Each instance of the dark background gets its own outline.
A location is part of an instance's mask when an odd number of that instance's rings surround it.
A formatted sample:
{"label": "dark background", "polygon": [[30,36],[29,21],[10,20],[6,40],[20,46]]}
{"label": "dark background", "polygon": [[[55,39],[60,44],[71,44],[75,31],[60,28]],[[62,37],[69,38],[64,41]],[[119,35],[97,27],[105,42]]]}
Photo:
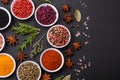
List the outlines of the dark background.
{"label": "dark background", "polygon": [[[61,7],[64,3],[67,3],[71,5],[72,7],[71,13],[72,12],[73,14],[73,12],[76,8],[80,10],[83,16],[83,20],[87,15],[89,15],[91,19],[89,23],[89,33],[91,36],[91,38],[89,40],[90,44],[87,46],[83,46],[81,50],[75,53],[75,54],[72,58],[72,59],[74,62],[78,60],[79,57],[82,57],[82,55],[86,55],[86,57],[92,61],[92,68],[91,66],[88,70],[81,72],[80,76],[75,76],[75,72],[74,72],[73,68],[69,69],[63,67],[59,72],[52,74],[52,77],[53,79],[59,76],[63,75],[72,74],[72,80],[77,80],[78,77],[81,80],[84,76],[85,80],[120,80],[119,78],[120,66],[120,46],[119,25],[119,15],[120,13],[119,0],[83,0],[86,2],[87,6],[85,9],[80,6],[79,0],[52,0],[52,4],[56,6],[56,7],[59,11],[60,16],[63,16],[64,12],[62,12]],[[12,17],[12,22],[10,26],[6,30],[0,31],[5,37],[9,35],[10,34],[15,34],[11,31],[11,27],[14,25],[17,25],[17,22],[26,22],[32,25],[33,26],[40,27],[41,31],[36,41],[43,35],[43,32],[45,35],[48,29],[49,28],[44,28],[38,25],[35,20],[34,17],[35,16],[31,16],[33,17],[25,21],[20,21]],[[59,49],[64,53],[65,53],[65,49],[70,46],[72,42],[76,41],[80,41],[83,42],[85,38],[83,37],[84,38],[78,37],[80,38],[75,38],[74,33],[78,30],[69,28],[69,27],[71,24],[75,24],[77,23],[73,22],[70,24],[66,24],[62,19],[62,17],[60,17],[57,23],[65,25],[70,29],[72,35],[72,39],[70,44],[66,47],[62,49]],[[13,47],[9,45],[7,43],[3,51],[1,52],[5,52],[10,54],[16,59],[17,51],[13,49],[16,49],[16,47],[17,46]],[[1,80],[16,80],[16,71],[13,75],[8,78],[4,79],[0,79]],[[44,41],[45,49],[49,47],[51,47],[48,43],[45,37]],[[32,60],[39,64],[39,55]],[[2,6],[10,10],[10,4],[6,6],[0,3],[0,6]],[[31,49],[29,46],[28,49],[26,51],[28,55]],[[38,3],[35,1],[34,0],[36,8],[40,3]],[[22,37],[18,36],[20,42],[23,41]],[[16,60],[17,64],[17,67],[21,62]],[[26,60],[30,60],[29,58]],[[81,28],[78,29],[82,30]]]}

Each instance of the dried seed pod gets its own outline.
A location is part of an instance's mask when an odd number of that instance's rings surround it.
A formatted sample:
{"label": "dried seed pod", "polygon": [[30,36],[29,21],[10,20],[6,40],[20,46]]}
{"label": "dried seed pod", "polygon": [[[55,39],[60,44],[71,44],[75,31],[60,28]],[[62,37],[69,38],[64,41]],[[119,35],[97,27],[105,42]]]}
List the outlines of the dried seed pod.
{"label": "dried seed pod", "polygon": [[70,11],[70,7],[71,9],[70,5],[66,4],[65,3],[62,7],[62,10],[66,12]]}
{"label": "dried seed pod", "polygon": [[77,8],[74,13],[74,16],[77,22],[80,22],[81,20],[81,13]]}

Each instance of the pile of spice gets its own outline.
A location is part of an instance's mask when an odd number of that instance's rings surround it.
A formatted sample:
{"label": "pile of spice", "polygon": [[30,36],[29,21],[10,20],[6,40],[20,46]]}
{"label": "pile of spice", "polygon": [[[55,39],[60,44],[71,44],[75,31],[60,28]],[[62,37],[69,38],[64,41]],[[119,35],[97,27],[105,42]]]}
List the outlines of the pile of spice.
{"label": "pile of spice", "polygon": [[7,13],[7,12],[0,8],[0,28],[4,28],[9,22],[9,17]]}
{"label": "pile of spice", "polygon": [[31,62],[24,62],[26,63],[22,63],[19,68],[18,71],[18,76],[20,80],[38,80],[40,74],[41,74],[40,70],[37,65]]}
{"label": "pile of spice", "polygon": [[30,0],[16,0],[13,5],[12,10],[15,15],[16,16],[20,18],[25,18],[29,17],[32,13],[33,9],[33,6]]}
{"label": "pile of spice", "polygon": [[40,23],[44,25],[48,25],[54,23],[56,19],[56,12],[51,6],[47,5],[46,6],[42,6],[38,8],[36,15],[37,19]]}
{"label": "pile of spice", "polygon": [[61,26],[56,26],[52,28],[51,28],[48,34],[48,37],[51,44],[52,42],[52,45],[59,46],[63,46],[67,44],[70,38],[70,35],[68,31],[65,27]]}
{"label": "pile of spice", "polygon": [[49,50],[45,52],[42,57],[42,63],[45,68],[49,70],[55,70],[59,68],[61,66],[62,62],[62,57],[61,56],[57,51],[53,50]]}
{"label": "pile of spice", "polygon": [[10,72],[13,72],[15,65],[15,64],[11,57],[5,54],[0,54],[0,76],[6,76],[10,74],[12,73]]}

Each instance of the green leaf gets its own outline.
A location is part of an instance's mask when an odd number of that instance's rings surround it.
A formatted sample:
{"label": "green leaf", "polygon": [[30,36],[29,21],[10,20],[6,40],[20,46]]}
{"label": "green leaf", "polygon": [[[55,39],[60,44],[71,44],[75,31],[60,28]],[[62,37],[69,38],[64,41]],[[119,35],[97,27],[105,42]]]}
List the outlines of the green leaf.
{"label": "green leaf", "polygon": [[62,80],[63,76],[61,76],[55,79],[56,80]]}
{"label": "green leaf", "polygon": [[71,79],[71,75],[68,75],[66,76],[61,80],[70,80]]}

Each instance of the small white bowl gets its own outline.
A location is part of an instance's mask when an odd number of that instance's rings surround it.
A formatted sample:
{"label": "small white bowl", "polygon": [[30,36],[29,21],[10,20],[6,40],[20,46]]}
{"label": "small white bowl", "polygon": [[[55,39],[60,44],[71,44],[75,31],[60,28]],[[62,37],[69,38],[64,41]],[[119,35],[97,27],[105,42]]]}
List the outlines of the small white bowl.
{"label": "small white bowl", "polygon": [[[53,25],[57,22],[59,16],[58,11],[54,5],[53,7],[53,5],[48,3],[44,3],[44,4],[39,5],[36,10],[35,13],[35,19],[39,25],[40,24],[41,26],[48,27],[49,27]],[[53,9],[56,13],[56,18],[54,22],[48,25],[43,24],[38,21],[37,16],[37,12],[39,8],[43,6],[47,6],[47,5],[53,8]]]}
{"label": "small white bowl", "polygon": [[40,72],[39,76],[37,80],[39,80],[41,76],[41,74],[42,72],[40,67],[36,62],[32,61],[25,61],[21,63],[18,67],[16,72],[18,80],[20,80],[18,73],[18,71],[21,65],[22,65],[29,62],[29,63],[33,63],[34,64],[38,67]]}
{"label": "small white bowl", "polygon": [[[56,48],[62,48],[68,45],[71,39],[71,34],[68,28],[63,25],[58,25],[60,24],[56,25],[55,25],[50,28],[47,33],[47,40],[50,45]],[[65,45],[61,46],[57,46],[52,44],[49,39],[48,35],[51,29],[57,26],[60,26],[64,28],[68,31],[69,35],[69,40],[68,41]]]}
{"label": "small white bowl", "polygon": [[2,34],[0,32],[0,36],[1,36],[3,40],[3,44],[1,48],[0,47],[0,51],[2,51],[5,45],[5,40]]}
{"label": "small white bowl", "polygon": [[5,53],[0,53],[0,55],[4,55],[8,56],[12,59],[14,63],[14,67],[11,73],[5,76],[0,76],[0,78],[6,78],[10,76],[14,73],[16,67],[16,63],[14,58],[9,54]]}
{"label": "small white bowl", "polygon": [[[53,72],[57,72],[58,71],[63,67],[64,63],[64,57],[62,53],[62,52],[57,49],[53,48],[49,48],[45,50],[44,50],[40,56],[40,62],[41,66],[45,71],[53,73]],[[60,67],[55,70],[50,70],[44,67],[42,63],[42,57],[46,51],[50,51],[48,50],[54,50],[58,52],[61,56],[62,60],[62,62],[60,66]]]}
{"label": "small white bowl", "polygon": [[33,9],[31,15],[25,18],[21,18],[15,15],[13,11],[13,8],[12,10],[14,3],[18,0],[13,0],[12,4],[11,2],[11,6],[10,9],[11,7],[11,12],[14,17],[20,20],[27,20],[28,19],[34,14],[35,8],[34,4],[32,0],[29,0],[31,3],[33,7]]}
{"label": "small white bowl", "polygon": [[4,7],[0,7],[1,10],[3,10],[8,14],[9,20],[8,24],[4,27],[2,28],[0,28],[0,30],[4,30],[5,29],[10,25],[11,21],[11,15],[9,11],[5,8]]}

